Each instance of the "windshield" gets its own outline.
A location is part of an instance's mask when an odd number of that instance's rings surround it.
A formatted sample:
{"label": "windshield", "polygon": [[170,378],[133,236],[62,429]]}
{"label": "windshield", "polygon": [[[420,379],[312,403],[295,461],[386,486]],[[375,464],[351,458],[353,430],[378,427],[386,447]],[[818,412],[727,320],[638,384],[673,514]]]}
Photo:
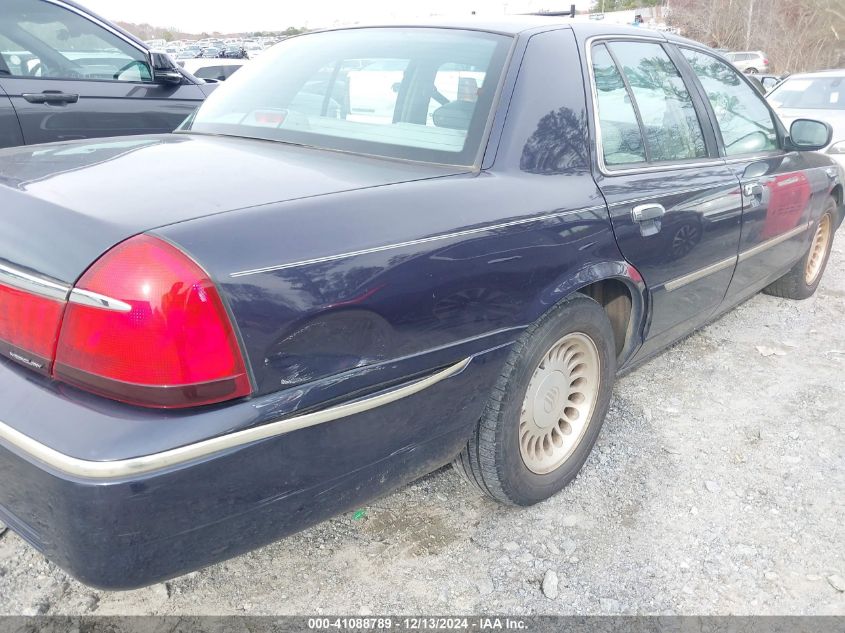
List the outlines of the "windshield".
{"label": "windshield", "polygon": [[511,41],[509,37],[480,32],[431,28],[367,28],[315,33],[286,40],[248,65],[211,95],[183,129],[206,133],[243,136],[388,157],[453,164],[471,164],[475,162]]}
{"label": "windshield", "polygon": [[828,76],[830,77],[808,78],[796,77],[787,79],[773,90],[768,96],[768,100],[776,107],[787,108],[845,110],[845,76]]}

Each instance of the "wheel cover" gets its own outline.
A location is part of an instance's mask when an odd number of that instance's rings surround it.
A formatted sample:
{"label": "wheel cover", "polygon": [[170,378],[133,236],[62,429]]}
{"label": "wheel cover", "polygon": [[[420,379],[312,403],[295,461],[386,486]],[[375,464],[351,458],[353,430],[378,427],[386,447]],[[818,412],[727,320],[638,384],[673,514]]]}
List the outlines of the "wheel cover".
{"label": "wheel cover", "polygon": [[826,254],[832,234],[831,227],[831,218],[829,214],[824,214],[821,219],[815,233],[805,268],[805,282],[808,286],[814,284],[821,273]]}
{"label": "wheel cover", "polygon": [[594,411],[600,385],[601,363],[597,347],[591,338],[582,333],[575,332],[562,337],[547,352],[535,370],[529,383],[521,411],[519,427],[519,442],[521,458],[528,469],[537,474],[546,474],[555,470],[568,459],[583,438],[589,425]]}

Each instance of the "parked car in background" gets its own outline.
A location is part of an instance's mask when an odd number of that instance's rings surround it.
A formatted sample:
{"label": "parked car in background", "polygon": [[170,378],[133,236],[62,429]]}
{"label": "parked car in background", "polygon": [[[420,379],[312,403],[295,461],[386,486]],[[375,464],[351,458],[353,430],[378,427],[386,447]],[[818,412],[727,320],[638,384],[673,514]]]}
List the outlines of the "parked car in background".
{"label": "parked car in background", "polygon": [[143,42],[108,21],[89,12],[71,0],[4,0],[0,17],[0,147],[96,137],[172,131],[203,101],[212,88],[183,73],[167,55],[152,52]]}
{"label": "parked car in background", "polygon": [[193,59],[180,62],[183,68],[195,77],[204,80],[225,81],[243,66],[248,60],[230,59],[218,58],[220,59]]}
{"label": "parked car in background", "polygon": [[202,56],[202,48],[195,46],[190,46],[182,48],[176,55],[174,59],[180,60],[187,59],[191,59],[198,58]]}
{"label": "parked car in background", "polygon": [[222,57],[233,59],[243,59],[247,58],[247,54],[245,50],[242,45],[236,43],[234,44],[227,44],[223,50]]}
{"label": "parked car in background", "polygon": [[210,46],[203,49],[200,57],[205,58],[217,58],[223,56],[223,50],[214,46]]}
{"label": "parked car in background", "polygon": [[[788,134],[761,95],[720,56],[693,41],[645,29],[540,20],[446,22],[439,25],[327,30],[289,39],[221,85],[178,132],[0,151],[0,520],[85,583],[123,589],[151,583],[249,550],[371,500],[450,461],[482,493],[509,505],[531,505],[556,493],[576,476],[599,436],[617,371],[632,368],[761,290],[794,300],[812,296],[821,279],[843,209],[843,182],[829,157],[812,151],[829,142],[830,127],[816,120],[795,120]],[[376,69],[350,93],[333,85],[350,66]],[[566,72],[549,72],[551,60],[570,60]],[[364,119],[361,104],[371,104],[379,116]],[[383,116],[389,91],[393,117]]]}
{"label": "parked car in background", "polygon": [[248,58],[253,59],[257,57],[263,53],[265,49],[263,45],[259,43],[254,42],[247,44],[245,43],[244,47]]}
{"label": "parked car in background", "polygon": [[742,52],[732,52],[724,53],[724,57],[729,61],[737,68],[743,72],[748,74],[769,73],[772,69],[767,56],[763,51],[744,51]]}
{"label": "parked car in background", "polygon": [[786,126],[799,118],[810,118],[822,120],[829,124],[833,131],[831,141],[823,150],[845,169],[845,69],[840,69],[811,73],[804,73],[791,75],[769,93],[766,97]]}

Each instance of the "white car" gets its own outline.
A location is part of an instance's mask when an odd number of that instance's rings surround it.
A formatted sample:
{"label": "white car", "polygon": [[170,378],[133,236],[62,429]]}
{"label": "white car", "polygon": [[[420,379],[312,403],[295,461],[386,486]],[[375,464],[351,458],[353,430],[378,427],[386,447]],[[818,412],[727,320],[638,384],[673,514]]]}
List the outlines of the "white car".
{"label": "white car", "polygon": [[253,59],[263,53],[265,49],[263,45],[254,42],[252,43],[244,43],[244,48],[249,58]]}
{"label": "white car", "polygon": [[189,59],[179,62],[185,70],[200,79],[209,80],[224,81],[242,67],[249,60],[243,59],[215,58],[197,58],[195,59]]}
{"label": "white car", "polygon": [[788,77],[765,96],[776,111],[787,129],[794,120],[800,118],[810,118],[825,121],[833,128],[832,142],[821,151],[828,154],[845,169],[845,69],[797,74]]}

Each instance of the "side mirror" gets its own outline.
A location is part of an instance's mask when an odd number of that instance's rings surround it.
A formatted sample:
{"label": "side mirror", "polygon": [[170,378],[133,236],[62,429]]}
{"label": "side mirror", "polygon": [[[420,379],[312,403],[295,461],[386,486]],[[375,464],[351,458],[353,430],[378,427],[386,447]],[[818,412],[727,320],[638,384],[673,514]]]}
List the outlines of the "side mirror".
{"label": "side mirror", "polygon": [[179,71],[174,69],[160,70],[156,69],[154,72],[154,83],[169,85],[180,85],[183,80],[183,76]]}
{"label": "side mirror", "polygon": [[810,119],[795,119],[790,126],[788,145],[788,149],[803,151],[814,151],[822,149],[830,143],[832,138],[832,129],[830,125],[824,122]]}
{"label": "side mirror", "polygon": [[177,66],[169,56],[165,53],[151,52],[151,65],[153,69],[153,79],[154,83],[173,86],[182,84],[184,77]]}

